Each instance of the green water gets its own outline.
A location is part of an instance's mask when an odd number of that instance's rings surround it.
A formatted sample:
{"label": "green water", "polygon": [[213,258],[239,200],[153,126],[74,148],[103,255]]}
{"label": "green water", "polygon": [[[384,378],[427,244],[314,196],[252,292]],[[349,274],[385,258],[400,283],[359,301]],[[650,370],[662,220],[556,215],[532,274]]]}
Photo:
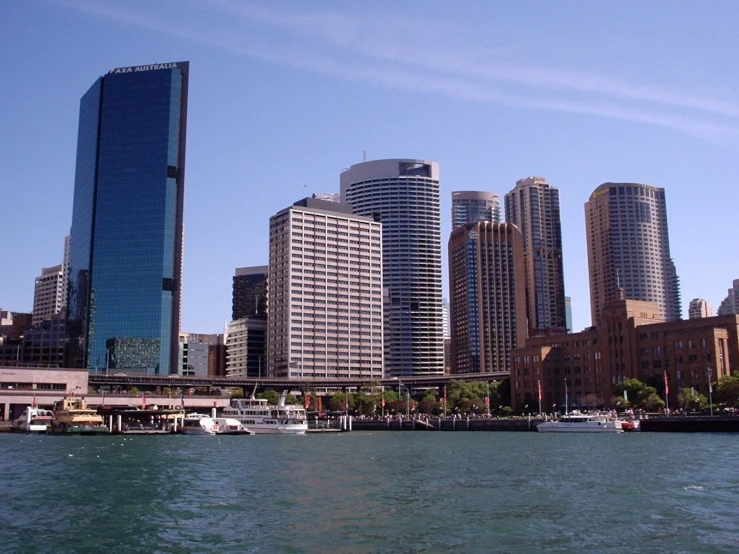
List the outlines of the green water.
{"label": "green water", "polygon": [[0,552],[27,553],[91,552],[160,553],[324,552],[329,553],[422,552],[701,552],[739,552],[739,436],[714,434],[596,434],[355,432],[331,435],[202,437],[187,436],[79,437],[0,435]]}

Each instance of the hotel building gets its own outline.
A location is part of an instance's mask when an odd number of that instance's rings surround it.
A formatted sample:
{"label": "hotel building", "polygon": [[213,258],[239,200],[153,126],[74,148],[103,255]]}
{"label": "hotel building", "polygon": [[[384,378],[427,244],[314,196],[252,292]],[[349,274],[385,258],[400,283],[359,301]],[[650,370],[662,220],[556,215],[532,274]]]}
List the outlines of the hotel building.
{"label": "hotel building", "polygon": [[268,352],[268,376],[292,378],[358,378],[379,379],[383,377],[383,321],[382,224],[369,217],[354,215],[350,205],[310,198],[306,198],[272,216],[270,222]]}

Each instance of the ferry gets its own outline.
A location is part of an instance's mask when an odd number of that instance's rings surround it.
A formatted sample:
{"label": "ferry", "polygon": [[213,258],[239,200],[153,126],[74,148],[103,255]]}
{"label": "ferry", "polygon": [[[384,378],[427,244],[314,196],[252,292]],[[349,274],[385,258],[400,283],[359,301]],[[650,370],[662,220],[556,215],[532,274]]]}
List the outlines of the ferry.
{"label": "ferry", "polygon": [[11,431],[27,433],[47,433],[52,422],[54,413],[52,411],[32,406],[28,406],[24,412],[19,418],[11,422]]}
{"label": "ferry", "polygon": [[180,430],[181,433],[187,435],[216,435],[216,425],[213,419],[206,414],[192,413],[186,415],[183,420],[182,426]]}
{"label": "ferry", "polygon": [[305,434],[308,428],[308,422],[306,412],[302,405],[286,405],[285,400],[285,394],[283,394],[277,406],[269,405],[267,399],[247,398],[237,398],[231,399],[230,406],[222,410],[222,417],[235,419],[248,429],[256,434],[295,434],[300,435]]}
{"label": "ferry", "polygon": [[540,423],[537,427],[538,432],[564,432],[577,433],[592,432],[620,433],[624,432],[621,421],[611,419],[607,416],[594,414],[583,414],[579,412],[573,412],[564,416],[557,420]]}
{"label": "ferry", "polygon": [[111,432],[104,423],[103,418],[93,409],[87,407],[84,398],[69,396],[54,404],[54,417],[50,427],[49,432],[53,434],[66,434],[89,435],[107,434]]}

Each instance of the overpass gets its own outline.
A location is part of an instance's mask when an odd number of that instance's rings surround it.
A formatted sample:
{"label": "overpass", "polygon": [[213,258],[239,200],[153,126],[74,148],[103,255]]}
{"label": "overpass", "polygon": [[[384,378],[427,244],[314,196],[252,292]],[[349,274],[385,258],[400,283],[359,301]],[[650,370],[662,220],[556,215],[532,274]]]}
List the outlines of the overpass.
{"label": "overpass", "polygon": [[319,389],[334,390],[359,389],[380,386],[390,389],[399,387],[415,389],[436,387],[441,389],[451,381],[472,382],[496,382],[508,377],[508,373],[500,372],[496,373],[453,375],[412,376],[380,379],[353,379],[319,378],[310,379],[292,378],[214,377],[185,377],[177,375],[120,374],[90,373],[88,379],[89,386],[97,388],[104,387],[118,387],[124,390],[133,387],[150,390],[159,387],[184,388],[241,388],[245,391],[270,389],[278,391]]}

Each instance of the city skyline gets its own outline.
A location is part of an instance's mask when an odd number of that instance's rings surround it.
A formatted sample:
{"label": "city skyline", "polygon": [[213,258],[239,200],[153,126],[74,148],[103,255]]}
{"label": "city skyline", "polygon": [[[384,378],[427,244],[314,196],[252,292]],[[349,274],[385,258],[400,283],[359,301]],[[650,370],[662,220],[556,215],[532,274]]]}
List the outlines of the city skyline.
{"label": "city skyline", "polygon": [[[422,13],[409,6],[324,6],[318,9],[287,2],[278,12],[267,4],[185,3],[173,11],[164,3],[124,9],[116,4],[71,0],[34,5],[6,3],[0,9],[3,19],[13,23],[3,37],[5,75],[11,84],[1,92],[6,108],[0,176],[4,194],[3,207],[12,238],[0,247],[4,270],[0,285],[0,307],[30,313],[38,269],[62,263],[58,243],[70,230],[78,102],[91,80],[115,67],[190,58],[196,68],[191,89],[182,330],[217,333],[230,313],[233,268],[267,264],[269,214],[313,192],[337,191],[341,169],[365,159],[412,157],[435,160],[441,165],[442,243],[449,238],[452,190],[506,191],[525,175],[544,175],[561,190],[566,295],[571,297],[575,332],[590,324],[585,224],[581,208],[591,191],[602,182],[638,182],[665,189],[670,199],[669,212],[671,253],[680,277],[683,316],[691,298],[704,298],[719,307],[739,268],[722,246],[721,200],[732,196],[730,176],[739,139],[736,122],[739,111],[731,93],[738,78],[724,70],[737,39],[723,29],[738,11],[732,4],[717,2],[698,13],[681,2],[667,10],[635,4],[642,23],[612,7],[576,3],[565,10],[535,2],[536,10],[473,3],[465,15],[441,3],[427,2]],[[521,46],[518,36],[537,23],[553,31]],[[572,31],[584,25],[610,38],[606,46]],[[412,12],[417,34],[409,38],[400,22]],[[201,15],[224,34],[201,32]],[[64,57],[64,65],[47,56],[52,44]],[[701,252],[703,264],[691,264],[696,252]],[[696,214],[705,214],[696,233]]]}

